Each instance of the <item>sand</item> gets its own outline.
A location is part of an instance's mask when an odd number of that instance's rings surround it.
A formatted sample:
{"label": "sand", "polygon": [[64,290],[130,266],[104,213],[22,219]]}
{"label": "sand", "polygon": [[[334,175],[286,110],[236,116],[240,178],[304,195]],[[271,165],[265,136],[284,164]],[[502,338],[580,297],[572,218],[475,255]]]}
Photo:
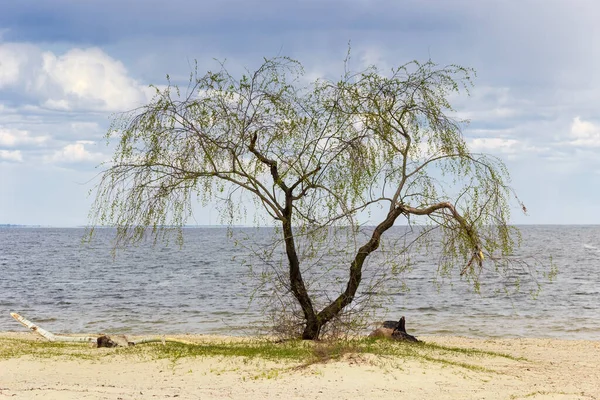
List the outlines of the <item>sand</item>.
{"label": "sand", "polygon": [[[170,399],[370,399],[600,399],[600,342],[544,339],[497,339],[489,340],[454,337],[420,337],[427,342],[448,346],[499,352],[523,359],[517,360],[498,356],[455,353],[450,357],[433,352],[425,359],[364,355],[349,355],[341,360],[301,367],[290,363],[231,357],[205,357],[180,359],[174,362],[167,359],[155,360],[121,355],[116,352],[100,359],[85,359],[59,356],[47,358],[32,357],[28,355],[0,360],[0,399]],[[34,338],[33,334],[4,334],[0,337]],[[99,351],[110,352],[115,349],[89,349],[90,353]],[[436,359],[452,360],[450,364]]]}

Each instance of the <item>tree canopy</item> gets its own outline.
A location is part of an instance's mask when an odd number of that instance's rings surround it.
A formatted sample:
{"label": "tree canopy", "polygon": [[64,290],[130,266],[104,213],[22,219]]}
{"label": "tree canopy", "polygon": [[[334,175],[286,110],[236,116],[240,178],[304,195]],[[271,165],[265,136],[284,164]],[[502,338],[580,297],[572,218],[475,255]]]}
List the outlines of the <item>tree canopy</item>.
{"label": "tree canopy", "polygon": [[[107,136],[118,141],[113,160],[102,175],[92,213],[92,225],[116,225],[118,246],[138,241],[149,233],[159,238],[166,227],[181,227],[189,220],[195,199],[221,202],[223,216],[232,223],[239,215],[239,193],[247,193],[280,231],[289,292],[301,310],[303,339],[318,339],[322,328],[353,302],[362,279],[364,261],[379,247],[383,236],[393,225],[416,222],[436,229],[442,252],[438,267],[448,271],[455,269],[477,288],[483,265],[488,262],[496,269],[507,268],[504,261],[518,241],[518,232],[508,225],[512,193],[507,170],[499,158],[470,152],[462,133],[465,121],[457,120],[449,100],[470,88],[473,70],[455,65],[441,67],[430,61],[422,63],[414,61],[385,72],[374,66],[355,73],[346,68],[339,80],[320,79],[310,82],[305,78],[301,64],[287,57],[267,58],[259,68],[235,78],[222,63],[218,72],[192,73],[188,87],[182,88],[171,84],[158,90],[150,104],[118,116]],[[344,243],[346,284],[335,297],[317,300],[306,283],[303,266],[307,252],[299,253],[300,242],[317,255],[325,238],[341,232],[353,238]],[[383,217],[368,227],[361,225],[360,218],[369,212]],[[417,240],[424,240],[430,230],[424,230]]]}

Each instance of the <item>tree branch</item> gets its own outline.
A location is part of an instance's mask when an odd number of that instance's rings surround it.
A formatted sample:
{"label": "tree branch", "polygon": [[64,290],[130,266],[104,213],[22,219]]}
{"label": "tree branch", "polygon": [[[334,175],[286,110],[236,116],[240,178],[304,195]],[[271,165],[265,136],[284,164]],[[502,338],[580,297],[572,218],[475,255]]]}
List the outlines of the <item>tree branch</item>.
{"label": "tree branch", "polygon": [[461,228],[465,231],[471,242],[474,252],[466,266],[461,270],[461,275],[464,275],[471,266],[474,261],[477,261],[480,267],[482,267],[482,263],[484,258],[479,237],[470,224],[462,217],[451,203],[447,202],[442,202],[423,208],[415,208],[407,205],[401,204],[396,208],[402,210],[402,213],[416,215],[430,215],[440,210],[449,210],[452,216],[459,224]]}

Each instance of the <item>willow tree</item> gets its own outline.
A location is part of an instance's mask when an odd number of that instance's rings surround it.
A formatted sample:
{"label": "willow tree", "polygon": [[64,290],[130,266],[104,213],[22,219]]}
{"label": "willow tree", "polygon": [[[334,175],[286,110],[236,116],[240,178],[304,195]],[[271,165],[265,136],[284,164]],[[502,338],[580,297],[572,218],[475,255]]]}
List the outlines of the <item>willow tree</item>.
{"label": "willow tree", "polygon": [[[221,63],[219,72],[192,73],[189,86],[183,90],[173,84],[158,90],[151,104],[118,116],[107,136],[118,141],[112,164],[103,173],[91,213],[93,225],[109,224],[117,227],[117,244],[140,241],[147,233],[159,237],[166,227],[181,227],[187,222],[196,199],[225,202],[221,210],[230,221],[237,219],[235,193],[244,192],[254,199],[258,209],[279,229],[289,291],[301,309],[304,339],[318,339],[323,327],[355,301],[366,259],[379,248],[383,236],[393,225],[417,219],[438,228],[443,253],[439,260],[444,268],[455,268],[477,287],[483,263],[508,255],[515,243],[507,222],[512,195],[505,166],[497,158],[471,153],[462,134],[463,121],[456,120],[449,98],[470,88],[472,71],[456,65],[441,67],[431,62],[405,64],[386,73],[373,66],[355,74],[347,70],[338,80],[319,79],[308,84],[301,65],[292,59],[280,58],[268,59],[254,72],[247,72],[236,79]],[[356,234],[361,228],[360,219],[368,212],[382,217],[371,225],[363,242],[347,242],[348,259],[345,282],[337,296],[318,303],[306,282],[297,237],[310,243],[323,240],[338,226]]]}

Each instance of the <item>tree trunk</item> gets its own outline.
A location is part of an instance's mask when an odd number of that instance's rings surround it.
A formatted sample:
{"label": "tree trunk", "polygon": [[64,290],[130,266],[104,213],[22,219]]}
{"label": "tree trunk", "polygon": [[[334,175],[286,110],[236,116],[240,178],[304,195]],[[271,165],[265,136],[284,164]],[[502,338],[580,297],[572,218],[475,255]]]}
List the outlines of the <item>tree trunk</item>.
{"label": "tree trunk", "polygon": [[395,221],[402,212],[402,208],[396,207],[389,212],[385,220],[380,223],[374,230],[370,239],[366,244],[360,247],[350,267],[350,272],[346,290],[316,316],[321,327],[329,322],[354,300],[355,295],[362,278],[362,269],[365,259],[374,251],[379,247],[381,237],[383,233],[393,226]]}
{"label": "tree trunk", "polygon": [[321,327],[322,329],[323,324],[319,322],[318,318],[315,317],[311,322],[307,322],[303,332],[302,335],[302,339],[305,340],[318,340],[320,335]]}
{"label": "tree trunk", "polygon": [[294,296],[302,308],[306,324],[304,331],[302,335],[302,339],[309,340],[316,340],[318,338],[322,324],[320,324],[309,296],[306,289],[301,272],[295,244],[291,222],[289,213],[286,219],[282,222],[287,258],[288,258],[290,278],[290,287]]}
{"label": "tree trunk", "polygon": [[366,257],[379,247],[381,235],[391,227],[402,212],[401,208],[397,207],[390,211],[385,219],[375,228],[369,241],[359,249],[350,267],[350,273],[346,290],[331,303],[320,312],[316,313],[306,289],[301,272],[295,245],[291,220],[291,197],[284,211],[285,218],[282,222],[290,275],[290,289],[302,308],[306,324],[301,338],[305,340],[318,340],[322,328],[352,302],[362,279],[362,268]]}

